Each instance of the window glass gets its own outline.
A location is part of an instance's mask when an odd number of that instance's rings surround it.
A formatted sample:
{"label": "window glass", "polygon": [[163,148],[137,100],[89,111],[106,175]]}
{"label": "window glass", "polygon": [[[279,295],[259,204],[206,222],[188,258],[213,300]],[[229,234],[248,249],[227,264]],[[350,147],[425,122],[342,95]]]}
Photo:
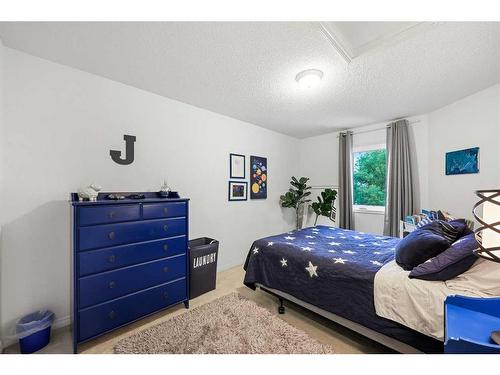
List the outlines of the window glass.
{"label": "window glass", "polygon": [[353,153],[354,166],[353,177],[354,201],[354,205],[361,206],[385,206],[386,188],[386,149],[371,150],[356,152]]}

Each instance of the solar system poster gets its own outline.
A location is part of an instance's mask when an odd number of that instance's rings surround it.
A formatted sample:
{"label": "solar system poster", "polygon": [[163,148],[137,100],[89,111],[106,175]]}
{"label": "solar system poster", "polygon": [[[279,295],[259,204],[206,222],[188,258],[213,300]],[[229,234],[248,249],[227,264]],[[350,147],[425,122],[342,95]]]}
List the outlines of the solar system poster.
{"label": "solar system poster", "polygon": [[267,168],[267,158],[255,156],[250,156],[250,199],[266,199],[267,197],[268,171]]}

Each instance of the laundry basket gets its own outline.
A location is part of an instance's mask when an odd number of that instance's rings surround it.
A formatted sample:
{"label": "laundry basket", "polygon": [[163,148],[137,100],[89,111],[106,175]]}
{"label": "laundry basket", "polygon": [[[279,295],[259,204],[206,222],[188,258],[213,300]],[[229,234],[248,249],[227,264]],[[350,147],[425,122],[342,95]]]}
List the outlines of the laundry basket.
{"label": "laundry basket", "polygon": [[206,237],[189,240],[190,273],[189,279],[190,279],[189,285],[190,293],[189,298],[192,299],[216,288],[216,283],[217,263],[219,242],[214,239]]}

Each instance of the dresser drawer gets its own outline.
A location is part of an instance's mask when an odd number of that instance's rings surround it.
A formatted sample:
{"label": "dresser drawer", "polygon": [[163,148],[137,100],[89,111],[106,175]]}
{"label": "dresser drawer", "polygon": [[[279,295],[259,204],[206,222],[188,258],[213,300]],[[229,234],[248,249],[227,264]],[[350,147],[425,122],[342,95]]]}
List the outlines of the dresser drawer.
{"label": "dresser drawer", "polygon": [[172,219],[151,220],[136,222],[112,224],[84,227],[79,227],[79,250],[86,250],[135,242],[139,242],[182,235],[186,234],[186,218],[174,218]]}
{"label": "dresser drawer", "polygon": [[186,255],[180,255],[172,258],[158,260],[143,264],[133,266],[89,276],[83,277],[79,279],[79,307],[83,308],[103,302],[134,292],[176,279],[182,277],[186,276]]}
{"label": "dresser drawer", "polygon": [[78,253],[79,269],[79,276],[83,276],[100,272],[106,271],[152,260],[186,253],[187,245],[187,240],[186,235],[172,238],[157,240],[101,249],[82,252]]}
{"label": "dresser drawer", "polygon": [[79,221],[80,225],[89,225],[127,221],[140,220],[140,208],[139,204],[130,204],[128,205],[111,205],[92,207],[82,207],[79,211]]}
{"label": "dresser drawer", "polygon": [[169,202],[171,203],[149,204],[143,204],[143,218],[148,219],[186,216],[187,214],[187,204],[184,202]]}
{"label": "dresser drawer", "polygon": [[81,310],[78,313],[79,341],[87,339],[109,330],[127,323],[141,317],[178,302],[184,301],[187,297],[186,280],[182,279],[177,281],[162,285],[143,291],[122,297],[106,303],[93,307]]}

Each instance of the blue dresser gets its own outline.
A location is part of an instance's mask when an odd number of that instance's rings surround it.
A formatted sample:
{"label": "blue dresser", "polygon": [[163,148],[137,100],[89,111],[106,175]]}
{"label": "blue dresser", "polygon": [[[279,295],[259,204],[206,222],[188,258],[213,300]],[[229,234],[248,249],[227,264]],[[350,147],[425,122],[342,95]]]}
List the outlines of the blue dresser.
{"label": "blue dresser", "polygon": [[72,316],[73,324],[73,343],[75,353],[79,344],[165,308],[181,303],[189,308],[188,285],[188,199],[166,199],[157,197],[155,193],[145,193],[145,199],[138,200],[128,199],[116,201],[105,199],[106,193],[100,193],[96,202],[78,201],[78,195],[72,192],[71,196],[73,228],[72,272],[73,308]]}

